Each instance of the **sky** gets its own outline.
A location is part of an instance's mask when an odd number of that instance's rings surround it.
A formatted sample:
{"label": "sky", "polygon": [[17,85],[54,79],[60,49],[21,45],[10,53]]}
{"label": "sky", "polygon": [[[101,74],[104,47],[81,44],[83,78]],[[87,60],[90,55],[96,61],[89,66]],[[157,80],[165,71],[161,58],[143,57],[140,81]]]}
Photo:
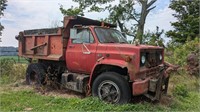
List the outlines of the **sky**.
{"label": "sky", "polygon": [[[58,22],[60,26],[62,26],[61,21],[63,20],[63,16],[60,11],[59,8],[61,4],[65,9],[69,8],[72,6],[78,6],[78,4],[73,2],[71,1],[73,0],[8,0],[6,10],[4,10],[4,15],[0,20],[5,29],[3,30],[1,38],[2,42],[0,42],[0,46],[12,46],[16,47],[18,46],[18,42],[15,38],[15,36],[19,34],[19,32],[24,30],[33,29],[46,28],[54,26],[54,24],[58,24]],[[155,4],[156,8],[151,11],[147,17],[145,25],[145,31],[149,30],[151,31],[155,31],[157,26],[161,27],[160,28],[160,29],[164,29],[165,32],[170,30],[174,28],[169,23],[177,20],[171,15],[175,12],[169,8],[168,8],[170,1],[171,0],[157,0]],[[85,13],[85,17],[87,17],[93,19],[100,19],[100,18],[108,16],[107,12],[98,13],[96,12],[87,13],[89,12]],[[167,38],[163,35],[162,37],[164,38],[165,42],[169,41],[169,38]],[[139,10],[141,6],[137,5],[134,7]],[[131,39],[130,36],[129,39]]]}

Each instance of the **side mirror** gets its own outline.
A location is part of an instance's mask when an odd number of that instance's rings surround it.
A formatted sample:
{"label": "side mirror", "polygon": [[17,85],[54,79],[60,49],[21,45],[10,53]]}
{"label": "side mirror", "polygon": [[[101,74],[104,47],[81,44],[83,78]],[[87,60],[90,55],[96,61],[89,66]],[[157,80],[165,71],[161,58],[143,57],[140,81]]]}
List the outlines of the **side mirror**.
{"label": "side mirror", "polygon": [[71,28],[70,31],[70,38],[72,39],[76,39],[77,38],[76,33],[77,35],[77,29],[75,28]]}

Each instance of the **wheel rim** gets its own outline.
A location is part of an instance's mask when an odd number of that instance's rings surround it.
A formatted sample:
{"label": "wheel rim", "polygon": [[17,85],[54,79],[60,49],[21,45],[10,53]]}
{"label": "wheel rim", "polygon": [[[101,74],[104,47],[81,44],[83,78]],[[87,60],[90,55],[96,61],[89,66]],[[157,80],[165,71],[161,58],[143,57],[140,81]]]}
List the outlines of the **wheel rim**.
{"label": "wheel rim", "polygon": [[119,88],[114,82],[109,80],[104,80],[106,81],[101,82],[98,88],[98,95],[100,99],[105,101],[108,102],[113,103],[117,103],[119,101],[121,94]]}
{"label": "wheel rim", "polygon": [[34,72],[32,72],[30,76],[30,84],[33,85],[37,84],[37,81],[38,77],[36,73]]}

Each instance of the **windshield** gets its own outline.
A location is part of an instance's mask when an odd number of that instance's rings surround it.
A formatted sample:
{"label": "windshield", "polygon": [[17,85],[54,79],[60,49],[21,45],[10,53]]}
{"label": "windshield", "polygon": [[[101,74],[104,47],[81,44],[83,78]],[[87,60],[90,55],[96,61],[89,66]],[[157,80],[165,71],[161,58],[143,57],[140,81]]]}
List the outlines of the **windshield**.
{"label": "windshield", "polygon": [[118,31],[114,29],[100,28],[96,27],[98,28],[95,28],[95,31],[100,42],[103,43],[128,43],[122,34]]}

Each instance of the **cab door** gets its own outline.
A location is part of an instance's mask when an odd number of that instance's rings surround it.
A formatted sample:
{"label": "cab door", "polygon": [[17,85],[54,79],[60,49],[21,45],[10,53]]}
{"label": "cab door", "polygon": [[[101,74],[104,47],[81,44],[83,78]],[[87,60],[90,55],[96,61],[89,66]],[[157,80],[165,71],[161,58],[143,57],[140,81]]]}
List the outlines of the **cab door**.
{"label": "cab door", "polygon": [[76,33],[77,34],[73,35],[77,37],[75,38],[70,39],[67,49],[66,56],[67,66],[69,70],[73,72],[90,73],[93,67],[96,62],[96,48],[97,44],[96,44],[93,36],[90,30],[91,29],[85,28],[83,29],[77,29]]}

